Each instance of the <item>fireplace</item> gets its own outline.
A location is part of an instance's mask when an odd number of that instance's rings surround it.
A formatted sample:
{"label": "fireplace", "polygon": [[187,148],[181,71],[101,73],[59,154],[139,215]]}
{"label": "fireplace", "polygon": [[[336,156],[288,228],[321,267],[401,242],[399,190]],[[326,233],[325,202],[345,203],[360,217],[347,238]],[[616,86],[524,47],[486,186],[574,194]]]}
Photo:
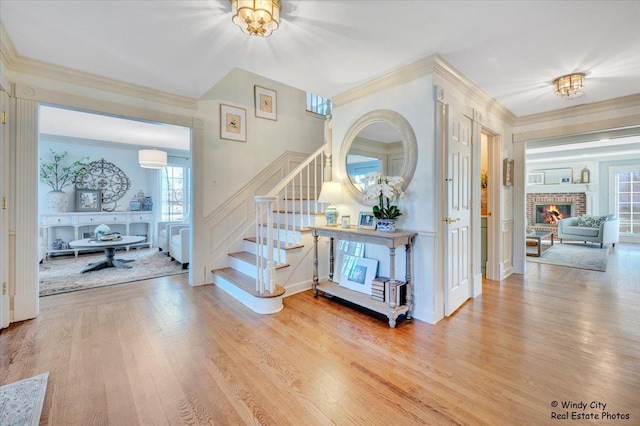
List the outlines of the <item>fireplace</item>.
{"label": "fireplace", "polygon": [[557,226],[558,221],[564,218],[572,217],[573,203],[561,203],[555,202],[553,203],[536,203],[534,211],[535,219],[535,224],[538,225]]}

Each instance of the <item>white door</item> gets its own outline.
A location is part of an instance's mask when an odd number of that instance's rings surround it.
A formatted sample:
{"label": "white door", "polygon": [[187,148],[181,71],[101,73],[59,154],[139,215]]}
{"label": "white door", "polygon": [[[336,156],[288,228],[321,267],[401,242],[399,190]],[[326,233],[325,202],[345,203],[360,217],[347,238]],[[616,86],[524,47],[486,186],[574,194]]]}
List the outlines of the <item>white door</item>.
{"label": "white door", "polygon": [[445,198],[445,227],[446,231],[445,248],[445,315],[449,316],[457,309],[470,297],[472,248],[471,239],[471,176],[472,154],[471,136],[472,120],[447,105],[446,114],[446,124],[445,169],[446,187],[444,192]]}

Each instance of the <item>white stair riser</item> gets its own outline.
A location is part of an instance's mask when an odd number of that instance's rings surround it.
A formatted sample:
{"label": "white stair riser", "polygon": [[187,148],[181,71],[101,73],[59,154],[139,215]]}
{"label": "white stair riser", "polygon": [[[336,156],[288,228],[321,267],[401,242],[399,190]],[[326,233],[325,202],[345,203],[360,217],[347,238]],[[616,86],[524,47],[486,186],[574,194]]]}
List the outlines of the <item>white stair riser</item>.
{"label": "white stair riser", "polygon": [[[253,277],[257,277],[257,267],[253,264],[232,256],[229,256],[229,266],[238,271],[246,275]],[[279,273],[283,268],[279,269],[276,269],[276,282],[278,282],[277,280]]]}
{"label": "white stair riser", "polygon": [[301,200],[297,199],[295,200],[284,200],[280,202],[279,210],[286,210],[290,212],[324,212],[324,203],[319,203],[314,200]]}
{"label": "white stair riser", "polygon": [[[256,250],[257,245],[253,242],[244,240],[244,251],[254,254],[256,254]],[[274,253],[274,258],[277,258],[277,252],[280,251],[280,258],[282,262],[286,262],[287,251],[283,249],[278,249],[274,247],[272,249]],[[270,250],[265,246],[263,246],[263,256],[266,256]]]}
{"label": "white stair riser", "polygon": [[259,298],[247,293],[221,276],[214,274],[214,283],[220,288],[242,303],[250,309],[259,314],[273,314],[283,309],[282,296],[269,298]]}
{"label": "white stair riser", "polygon": [[[274,228],[273,231],[273,237],[275,240],[279,240],[283,242],[287,242],[291,244],[298,245],[301,241],[301,233],[298,231],[294,231],[290,230],[288,231],[284,229]],[[263,237],[266,237],[266,226],[263,230]]]}
{"label": "white stair riser", "polygon": [[313,226],[316,224],[320,225],[324,219],[324,215],[309,214],[291,213],[286,214],[284,213],[276,213],[274,217],[274,221],[278,220],[281,224],[289,226],[293,225],[306,227]]}

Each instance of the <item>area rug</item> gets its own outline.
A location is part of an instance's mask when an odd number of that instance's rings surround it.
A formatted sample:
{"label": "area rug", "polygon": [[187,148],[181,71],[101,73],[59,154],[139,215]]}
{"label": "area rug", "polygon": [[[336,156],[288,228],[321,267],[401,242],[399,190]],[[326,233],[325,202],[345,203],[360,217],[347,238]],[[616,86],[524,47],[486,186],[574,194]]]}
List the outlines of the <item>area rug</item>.
{"label": "area rug", "polygon": [[[563,243],[555,242],[553,246],[549,247],[540,257],[527,256],[527,261],[531,262],[549,264],[591,270],[602,271],[606,271],[609,249],[608,245],[601,249],[599,244],[586,243]],[[537,251],[537,247],[527,246],[527,253],[532,253]],[[543,250],[548,246],[543,243]]]}
{"label": "area rug", "polygon": [[0,387],[0,425],[7,426],[30,426],[39,424],[46,391],[49,373],[47,372],[42,374]]}
{"label": "area rug", "polygon": [[165,276],[187,273],[189,270],[182,269],[182,265],[176,261],[172,261],[170,257],[154,248],[117,252],[114,258],[134,259],[131,269],[115,268],[108,268],[82,273],[87,264],[104,259],[104,254],[81,255],[77,258],[55,258],[47,260],[40,264],[40,296],[44,296],[91,288],[99,287]]}

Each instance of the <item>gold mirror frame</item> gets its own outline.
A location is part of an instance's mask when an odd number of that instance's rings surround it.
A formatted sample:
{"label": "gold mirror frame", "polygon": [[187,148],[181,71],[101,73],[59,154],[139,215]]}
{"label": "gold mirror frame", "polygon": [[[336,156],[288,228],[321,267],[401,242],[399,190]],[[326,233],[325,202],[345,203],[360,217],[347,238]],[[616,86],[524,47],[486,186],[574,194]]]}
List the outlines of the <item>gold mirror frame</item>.
{"label": "gold mirror frame", "polygon": [[363,193],[356,188],[349,177],[347,170],[347,156],[354,140],[363,129],[372,124],[377,123],[385,123],[391,126],[398,131],[401,137],[404,155],[403,165],[401,169],[400,175],[404,180],[402,187],[403,192],[407,188],[415,172],[417,164],[417,140],[412,127],[404,117],[395,111],[387,110],[374,110],[360,117],[351,127],[345,136],[340,152],[338,164],[340,173],[343,177],[344,185],[353,198],[363,204],[368,204],[373,205],[374,201],[368,201],[364,199]]}

